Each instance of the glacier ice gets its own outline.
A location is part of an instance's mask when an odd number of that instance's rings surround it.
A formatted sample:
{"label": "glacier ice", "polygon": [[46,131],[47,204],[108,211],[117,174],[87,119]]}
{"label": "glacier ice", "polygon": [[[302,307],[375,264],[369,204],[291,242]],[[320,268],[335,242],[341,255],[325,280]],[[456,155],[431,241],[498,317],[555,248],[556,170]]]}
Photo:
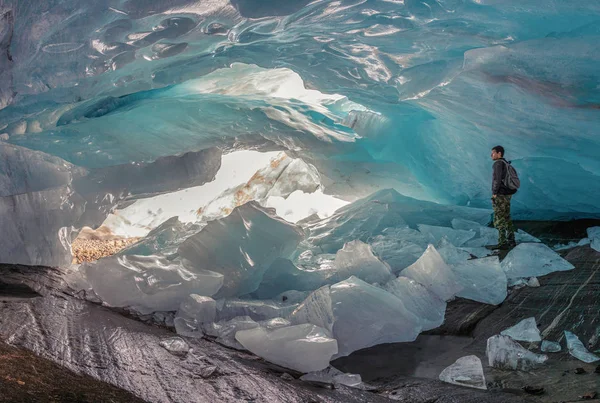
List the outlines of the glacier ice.
{"label": "glacier ice", "polygon": [[589,363],[595,362],[600,360],[600,357],[588,351],[588,350],[574,333],[565,330],[564,333],[567,345],[567,349],[572,356],[584,362]]}
{"label": "glacier ice", "polygon": [[384,189],[341,208],[330,217],[307,225],[310,232],[309,241],[316,246],[323,252],[333,253],[342,248],[346,242],[357,240],[365,242],[372,236],[380,235],[385,228],[403,227],[408,226],[416,230],[418,224],[422,224],[434,226],[449,226],[452,219],[456,217],[468,218],[484,224],[488,222],[490,218],[489,210],[463,207],[442,205],[431,202],[414,199],[403,195],[392,189]]}
{"label": "glacier ice", "polygon": [[323,285],[330,274],[319,270],[304,269],[297,267],[290,259],[277,258],[270,266],[264,274],[259,287],[255,292],[258,297],[262,299],[272,298],[288,290],[305,291],[311,291],[316,289]]}
{"label": "glacier ice", "polygon": [[587,233],[588,237],[590,240],[590,247],[595,250],[599,252],[600,252],[600,227],[591,227],[587,229]]}
{"label": "glacier ice", "polygon": [[128,307],[134,309],[143,314],[155,311],[177,311],[181,303],[191,294],[210,296],[216,294],[223,284],[223,274],[205,270],[189,270],[182,261],[170,261],[160,256],[132,256],[114,256],[108,257],[81,265],[79,269],[82,273],[89,286],[100,299],[109,306],[118,307]]}
{"label": "glacier ice", "polygon": [[182,338],[178,337],[167,338],[163,340],[158,344],[170,352],[175,355],[186,355],[190,350],[189,346]]}
{"label": "glacier ice", "polygon": [[440,298],[445,301],[450,299],[463,289],[458,279],[451,269],[444,261],[433,245],[429,245],[421,257],[412,265],[402,271],[399,275],[412,279],[421,284]]}
{"label": "glacier ice", "polygon": [[418,260],[425,250],[427,246],[427,242],[425,238],[419,231],[413,229],[407,228],[386,228],[381,235],[374,236],[369,242],[374,254],[389,265],[394,273],[398,273]]}
{"label": "glacier ice", "polygon": [[186,299],[181,302],[177,315],[179,317],[183,317],[196,320],[199,323],[205,323],[214,322],[216,317],[216,301],[210,297],[194,294],[190,294]]}
{"label": "glacier ice", "polygon": [[518,229],[515,233],[515,239],[517,243],[526,243],[531,242],[536,243],[540,243],[541,241],[537,238],[531,235],[520,229]]}
{"label": "glacier ice", "polygon": [[362,384],[362,380],[360,374],[355,374],[345,373],[336,369],[336,368],[330,366],[322,370],[308,373],[301,376],[300,379],[307,382],[311,382],[326,383],[334,385],[340,384],[351,387],[358,387]]}
{"label": "glacier ice", "polygon": [[421,320],[423,331],[434,329],[442,325],[444,321],[444,317],[446,309],[446,302],[441,299],[422,285],[415,281],[406,277],[401,276],[385,284],[384,289],[390,293],[401,299],[406,309]]}
{"label": "glacier ice", "polygon": [[0,197],[0,227],[3,233],[3,238],[0,247],[0,260],[4,263],[12,263],[29,265],[68,266],[71,262],[71,233],[79,218],[83,214],[85,207],[85,201],[67,185],[51,189]]}
{"label": "glacier ice", "polygon": [[488,358],[489,366],[497,368],[504,369],[527,371],[533,369],[546,362],[548,358],[546,355],[541,355],[533,353],[527,350],[508,336],[500,335],[496,335],[489,338],[487,342],[486,354]]}
{"label": "glacier ice", "polygon": [[368,283],[373,283],[384,284],[393,277],[390,270],[389,266],[381,262],[378,258],[374,256],[370,246],[358,240],[346,243],[344,247],[337,252],[334,265],[336,282],[345,280],[351,276],[355,276]]}
{"label": "glacier ice", "polygon": [[508,279],[511,280],[525,277],[538,276],[542,276],[557,271],[564,271],[571,270],[575,267],[561,257],[546,245],[539,243],[523,243],[511,250],[501,264],[502,268],[505,272]]}
{"label": "glacier ice", "polygon": [[240,331],[254,329],[260,327],[260,324],[246,316],[232,318],[231,320],[222,321],[212,324],[207,324],[202,328],[205,333],[211,335],[216,335],[217,337],[216,341],[226,346],[240,350],[244,350],[246,348],[236,340],[236,334]]}
{"label": "glacier ice", "polygon": [[338,356],[345,356],[357,350],[378,344],[392,342],[413,341],[422,330],[422,321],[405,307],[401,300],[392,294],[352,276],[348,279],[328,287],[323,287],[312,294],[293,312],[290,318],[292,323],[311,323],[332,331],[333,337],[337,340],[339,349]]}
{"label": "glacier ice", "polygon": [[243,345],[249,351],[273,363],[302,372],[309,372],[321,370],[327,367],[332,356],[336,354],[338,350],[336,340],[329,337],[325,330],[312,324],[302,324],[280,328],[273,330],[266,330],[261,327],[237,331],[235,336],[237,341]]}
{"label": "glacier ice", "polygon": [[507,278],[502,268],[497,256],[469,260],[451,266],[460,284],[464,288],[456,294],[457,296],[488,304],[497,305],[505,300],[507,293]]}
{"label": "glacier ice", "polygon": [[515,325],[509,328],[502,331],[501,335],[509,336],[514,340],[520,341],[533,342],[538,342],[542,340],[541,336],[534,317],[530,317],[522,320]]}
{"label": "glacier ice", "polygon": [[541,351],[544,352],[560,352],[562,349],[561,344],[557,342],[545,340],[543,340],[541,346]]}
{"label": "glacier ice", "polygon": [[292,304],[285,302],[266,300],[253,300],[231,299],[222,299],[218,301],[216,315],[218,321],[229,320],[238,317],[249,317],[256,321],[261,321],[273,319],[279,317],[288,317],[294,310],[298,304]]}
{"label": "glacier ice", "polygon": [[[419,224],[418,227],[419,231],[425,235],[429,243],[433,244],[437,244],[442,238],[446,238],[450,243],[456,246],[462,246],[476,235],[475,231],[471,230],[459,230],[446,227]],[[478,246],[484,246],[483,244]]]}
{"label": "glacier ice", "polygon": [[453,384],[474,388],[487,390],[487,388],[481,360],[476,355],[471,355],[469,356],[461,357],[453,364],[446,368],[440,373],[439,378],[441,381]]}
{"label": "glacier ice", "polygon": [[271,264],[279,257],[289,257],[305,235],[301,229],[277,217],[273,210],[264,208],[255,202],[249,202],[237,208],[227,217],[210,222],[198,233],[185,240],[178,248],[178,252],[181,257],[187,259],[194,268],[211,270],[223,274],[224,278],[223,286],[219,292],[218,297],[227,297],[238,296],[250,293],[258,289],[263,276]]}

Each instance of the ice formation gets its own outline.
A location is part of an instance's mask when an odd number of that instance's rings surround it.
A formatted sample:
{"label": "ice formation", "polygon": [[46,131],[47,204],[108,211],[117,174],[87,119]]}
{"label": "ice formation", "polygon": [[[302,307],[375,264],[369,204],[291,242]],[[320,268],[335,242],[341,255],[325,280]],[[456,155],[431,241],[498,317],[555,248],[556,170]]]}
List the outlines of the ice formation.
{"label": "ice formation", "polygon": [[565,336],[567,345],[567,349],[572,356],[584,362],[589,363],[595,362],[600,360],[600,357],[594,354],[590,353],[587,349],[575,334],[569,331],[564,331]]}
{"label": "ice formation", "polygon": [[541,351],[544,352],[552,352],[550,353],[556,352],[560,352],[562,349],[560,343],[552,341],[544,340],[543,339],[541,346]]}
{"label": "ice formation", "polygon": [[476,356],[472,355],[459,358],[455,363],[443,370],[439,376],[439,379],[444,382],[468,387],[487,390],[487,388],[481,360]]}
{"label": "ice formation", "polygon": [[292,323],[311,323],[331,331],[333,336],[338,342],[338,356],[344,356],[360,349],[383,343],[409,341],[414,340],[421,331],[423,322],[406,308],[401,300],[393,295],[379,288],[373,286],[353,276],[348,279],[328,287],[324,287],[309,296],[291,315]]}
{"label": "ice formation", "polygon": [[88,287],[109,306],[133,308],[141,313],[150,313],[156,311],[177,311],[181,303],[191,294],[211,296],[217,293],[223,284],[224,278],[222,274],[213,271],[192,269],[181,261],[170,261],[160,256],[132,256],[117,256],[109,257],[82,265],[80,269],[84,276]]}
{"label": "ice formation", "polygon": [[488,358],[489,366],[504,369],[528,371],[533,369],[546,362],[548,358],[546,355],[542,355],[536,354],[527,350],[508,336],[500,335],[496,335],[489,338],[487,342],[486,354]]}
{"label": "ice formation", "polygon": [[178,337],[173,337],[160,341],[160,345],[173,354],[178,355],[186,355],[190,350],[189,345],[182,338]]}
{"label": "ice formation", "polygon": [[501,303],[506,298],[507,292],[507,278],[501,267],[499,260],[497,256],[468,260],[458,264],[452,265],[452,269],[463,289],[456,294],[457,296],[488,304],[497,305]]}
{"label": "ice formation", "polygon": [[450,299],[463,289],[456,276],[448,265],[444,261],[440,255],[434,247],[430,245],[422,256],[412,265],[402,271],[400,275],[412,279],[421,284],[440,298],[445,301]]}
{"label": "ice formation", "polygon": [[591,248],[599,252],[600,252],[600,227],[592,227],[587,229],[587,233]]}
{"label": "ice formation", "polygon": [[370,246],[358,240],[345,243],[344,247],[337,252],[334,265],[335,269],[335,277],[337,281],[343,281],[351,276],[355,276],[368,283],[373,283],[384,284],[393,278],[389,267],[374,256]]}
{"label": "ice formation", "polygon": [[546,245],[539,243],[524,243],[511,250],[501,264],[502,268],[505,272],[508,280],[534,276],[542,276],[555,271],[564,271],[571,270],[575,267],[561,257]]}
{"label": "ice formation", "polygon": [[326,383],[334,385],[340,384],[351,387],[359,387],[362,383],[361,375],[355,374],[344,373],[331,366],[320,371],[312,372],[302,375],[300,379],[307,382],[311,382]]}
{"label": "ice formation", "polygon": [[327,332],[323,329],[311,324],[301,324],[293,326],[285,327],[269,331],[260,327],[252,329],[238,331],[235,336],[238,342],[251,352],[272,362],[288,368],[303,372],[309,372],[321,370],[327,367],[332,356],[338,352],[337,341],[328,336]]}
{"label": "ice formation", "polygon": [[254,202],[249,202],[237,208],[227,217],[209,222],[203,230],[184,241],[179,247],[178,252],[181,257],[189,261],[192,267],[210,270],[223,274],[224,278],[223,286],[219,292],[219,297],[228,297],[248,294],[258,289],[263,276],[275,259],[290,256],[304,236],[301,229],[277,217],[273,210],[264,208]]}
{"label": "ice formation", "polygon": [[534,317],[524,319],[515,325],[509,328],[502,331],[501,335],[509,336],[514,340],[520,341],[533,342],[538,342],[542,340],[541,336]]}

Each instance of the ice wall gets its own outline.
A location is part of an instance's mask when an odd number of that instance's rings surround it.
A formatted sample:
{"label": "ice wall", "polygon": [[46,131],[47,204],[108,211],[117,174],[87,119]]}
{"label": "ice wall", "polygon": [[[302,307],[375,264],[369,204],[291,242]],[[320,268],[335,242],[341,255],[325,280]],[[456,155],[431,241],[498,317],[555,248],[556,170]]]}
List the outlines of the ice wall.
{"label": "ice wall", "polygon": [[490,147],[502,143],[522,176],[523,187],[514,201],[514,214],[531,219],[599,215],[600,178],[598,127],[598,70],[600,5],[595,1],[579,3],[563,0],[542,3],[531,1],[456,0],[388,2],[333,1],[289,2],[238,0],[153,2],[64,0],[52,2],[7,0],[2,3],[0,14],[0,139],[61,158],[77,166],[96,168],[152,160],[218,145],[228,149],[287,149],[319,169],[325,192],[353,200],[383,188],[394,188],[407,196],[453,204],[489,207]]}

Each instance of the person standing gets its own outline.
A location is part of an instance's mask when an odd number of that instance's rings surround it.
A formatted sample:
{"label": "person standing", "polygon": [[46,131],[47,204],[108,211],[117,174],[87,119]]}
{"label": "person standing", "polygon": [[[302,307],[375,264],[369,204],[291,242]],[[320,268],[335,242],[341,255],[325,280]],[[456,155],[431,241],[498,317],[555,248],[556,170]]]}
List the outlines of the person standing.
{"label": "person standing", "polygon": [[518,190],[520,183],[516,171],[509,161],[504,158],[505,149],[501,146],[496,146],[492,148],[491,157],[494,162],[493,166],[492,189],[492,202],[494,213],[494,226],[499,232],[498,244],[494,248],[507,250],[516,246],[515,233],[510,211],[511,205],[511,198]]}

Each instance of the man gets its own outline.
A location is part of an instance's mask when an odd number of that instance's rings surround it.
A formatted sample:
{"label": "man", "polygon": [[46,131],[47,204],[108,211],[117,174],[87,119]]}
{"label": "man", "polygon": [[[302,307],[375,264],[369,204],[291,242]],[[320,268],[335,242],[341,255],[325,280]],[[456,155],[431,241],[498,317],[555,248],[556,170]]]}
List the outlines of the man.
{"label": "man", "polygon": [[509,163],[504,158],[505,149],[501,146],[492,147],[491,157],[494,162],[493,167],[492,190],[492,202],[494,213],[494,226],[499,232],[499,238],[497,248],[506,250],[516,246],[514,229],[510,214],[511,197],[517,191],[506,186],[506,178]]}

